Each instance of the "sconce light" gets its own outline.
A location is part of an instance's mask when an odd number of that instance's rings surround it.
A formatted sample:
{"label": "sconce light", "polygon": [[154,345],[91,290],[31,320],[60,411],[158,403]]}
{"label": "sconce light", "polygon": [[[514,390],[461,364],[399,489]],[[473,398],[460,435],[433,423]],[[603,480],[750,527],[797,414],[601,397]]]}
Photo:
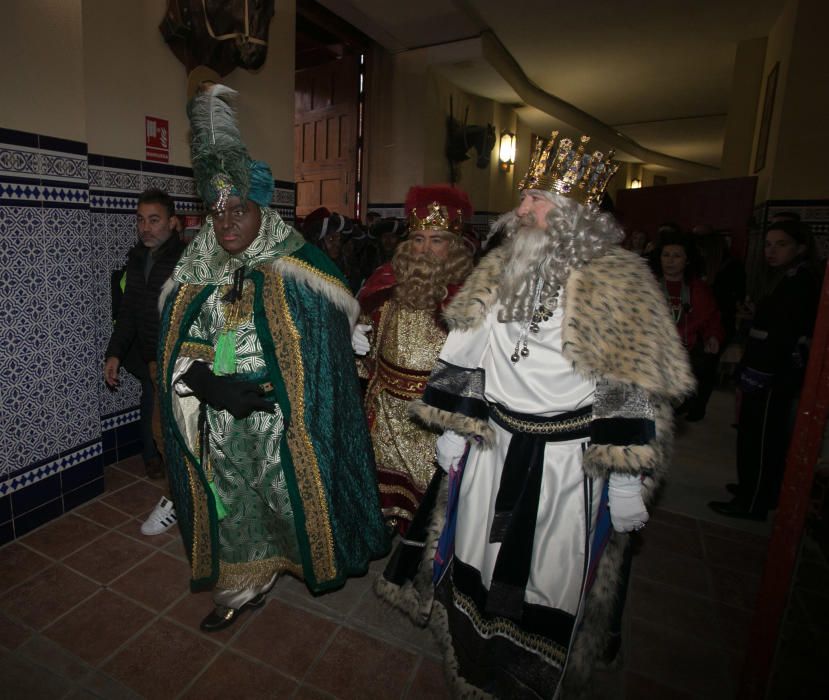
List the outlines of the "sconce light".
{"label": "sconce light", "polygon": [[514,164],[515,160],[516,147],[515,142],[516,137],[513,132],[503,131],[500,136],[499,159],[499,165],[501,170],[508,172]]}
{"label": "sconce light", "polygon": [[630,185],[630,189],[637,189],[641,188],[642,184],[641,180],[637,178],[633,178],[631,181]]}

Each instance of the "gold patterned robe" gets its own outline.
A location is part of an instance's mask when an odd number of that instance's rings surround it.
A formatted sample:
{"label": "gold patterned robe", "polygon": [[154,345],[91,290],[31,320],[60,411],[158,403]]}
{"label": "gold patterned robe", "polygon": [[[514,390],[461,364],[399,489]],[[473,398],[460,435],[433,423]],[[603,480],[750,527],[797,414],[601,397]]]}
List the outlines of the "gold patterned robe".
{"label": "gold patterned robe", "polygon": [[438,322],[439,309],[410,310],[391,298],[372,315],[375,336],[368,364],[371,369],[365,402],[378,473],[378,480],[383,516],[404,534],[435,471],[434,451],[437,434],[412,421],[408,415],[408,402],[421,396],[447,335]]}

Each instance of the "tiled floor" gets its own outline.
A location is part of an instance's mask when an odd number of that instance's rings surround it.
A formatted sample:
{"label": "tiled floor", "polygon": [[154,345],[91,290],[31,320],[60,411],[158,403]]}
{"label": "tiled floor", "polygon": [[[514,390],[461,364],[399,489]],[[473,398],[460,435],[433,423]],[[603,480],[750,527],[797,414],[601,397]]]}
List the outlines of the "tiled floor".
{"label": "tiled floor", "polygon": [[415,627],[380,603],[370,588],[383,563],[376,561],[367,577],[351,580],[343,590],[314,599],[300,582],[287,577],[279,581],[264,608],[245,615],[236,625],[214,636],[198,632],[198,622],[212,607],[210,595],[188,593],[188,567],[177,533],[144,538],[138,528],[161,494],[157,484],[142,477],[139,457],[107,468],[107,492],[96,500],[0,549],[0,698],[308,698],[438,698],[447,696],[436,649],[429,633]]}
{"label": "tiled floor", "polygon": [[[214,636],[198,632],[198,621],[212,608],[209,594],[189,594],[188,569],[177,533],[143,538],[138,527],[161,494],[158,484],[144,479],[139,458],[107,468],[106,494],[0,550],[0,698],[347,698],[402,698],[415,700],[448,697],[436,648],[429,634],[379,602],[370,587],[384,562],[375,562],[368,576],[350,580],[343,590],[316,598],[290,576],[279,580],[265,607],[246,614],[236,625]],[[710,462],[728,453],[720,440],[700,440],[701,423],[680,438],[677,453],[678,482],[691,486],[673,491],[637,540],[631,587],[625,618],[623,665],[597,675],[594,698],[652,699],[733,698],[765,555],[767,525],[747,524],[752,532],[696,516],[699,497],[715,498],[730,466],[721,464],[695,469],[707,449]],[[727,395],[714,401],[727,407]]]}

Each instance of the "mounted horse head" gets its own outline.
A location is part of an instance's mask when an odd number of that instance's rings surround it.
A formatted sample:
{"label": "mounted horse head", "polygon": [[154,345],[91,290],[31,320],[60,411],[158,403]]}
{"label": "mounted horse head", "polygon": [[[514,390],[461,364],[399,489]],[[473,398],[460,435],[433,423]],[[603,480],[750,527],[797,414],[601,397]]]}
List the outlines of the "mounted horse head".
{"label": "mounted horse head", "polygon": [[455,183],[458,175],[456,165],[469,159],[468,152],[473,147],[477,153],[476,166],[481,169],[488,168],[491,152],[495,145],[496,140],[495,127],[491,124],[484,125],[467,125],[468,113],[468,107],[465,113],[463,124],[454,118],[453,113],[452,99],[450,95],[450,113],[447,119],[447,130],[446,155],[450,168],[450,182]]}
{"label": "mounted horse head", "polygon": [[468,152],[473,147],[477,153],[476,166],[481,169],[488,167],[491,153],[496,141],[495,128],[491,123],[485,126],[475,125],[462,125],[450,117],[447,126],[447,158],[455,164],[469,159]]}
{"label": "mounted horse head", "polygon": [[225,76],[238,66],[254,71],[264,64],[267,54],[267,41],[269,24],[274,12],[274,0],[168,0],[167,10],[159,28],[165,41],[190,73],[198,65],[205,65],[217,72],[220,76]]}

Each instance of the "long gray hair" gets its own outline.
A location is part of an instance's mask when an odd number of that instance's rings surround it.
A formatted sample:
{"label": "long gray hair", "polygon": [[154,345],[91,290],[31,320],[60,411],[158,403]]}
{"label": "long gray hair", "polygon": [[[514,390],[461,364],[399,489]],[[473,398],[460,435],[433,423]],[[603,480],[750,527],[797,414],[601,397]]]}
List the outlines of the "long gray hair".
{"label": "long gray hair", "polygon": [[508,258],[501,279],[498,296],[503,308],[499,312],[499,321],[525,321],[531,318],[534,310],[536,284],[540,278],[543,284],[538,301],[549,309],[554,308],[559,287],[565,283],[571,271],[579,268],[592,259],[601,256],[623,239],[624,234],[616,219],[592,205],[582,205],[573,200],[554,193],[542,192],[555,206],[547,215],[544,229],[530,216],[521,217],[514,211],[505,214],[496,221],[494,228],[503,227]]}

